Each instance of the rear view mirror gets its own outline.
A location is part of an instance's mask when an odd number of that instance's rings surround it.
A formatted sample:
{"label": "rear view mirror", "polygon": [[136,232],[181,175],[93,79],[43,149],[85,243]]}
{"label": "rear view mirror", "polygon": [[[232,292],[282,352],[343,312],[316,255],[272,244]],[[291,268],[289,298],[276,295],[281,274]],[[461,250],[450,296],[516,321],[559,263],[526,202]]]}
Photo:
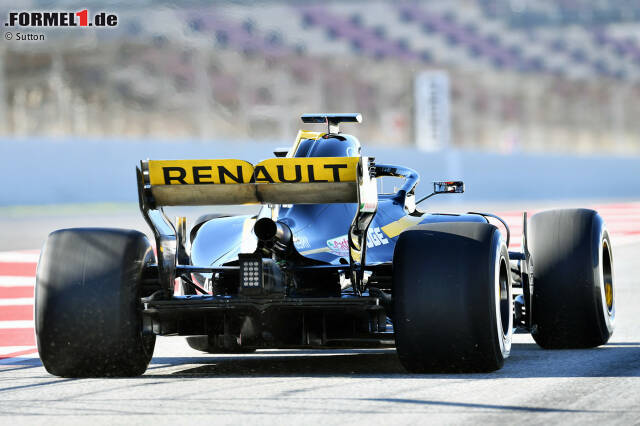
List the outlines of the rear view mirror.
{"label": "rear view mirror", "polygon": [[434,186],[434,191],[433,189],[434,194],[453,193],[464,193],[464,183],[461,181],[436,181],[438,182],[433,182]]}
{"label": "rear view mirror", "polygon": [[429,198],[433,196],[438,194],[459,193],[464,193],[464,183],[461,181],[437,181],[433,182],[434,188],[432,193],[420,199],[415,203],[416,205]]}

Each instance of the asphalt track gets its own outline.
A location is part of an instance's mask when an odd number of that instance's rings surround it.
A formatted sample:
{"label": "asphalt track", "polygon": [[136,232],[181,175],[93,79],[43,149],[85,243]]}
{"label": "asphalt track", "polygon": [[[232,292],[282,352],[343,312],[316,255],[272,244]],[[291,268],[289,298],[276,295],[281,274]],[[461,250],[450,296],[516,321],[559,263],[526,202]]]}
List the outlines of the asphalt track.
{"label": "asphalt track", "polygon": [[[30,310],[32,276],[37,250],[14,252],[19,249],[38,248],[36,241],[52,228],[96,224],[96,217],[44,214],[0,220],[1,250],[15,250],[0,255],[0,274],[14,278],[0,278],[0,347],[4,345],[4,359],[0,359],[0,424],[172,424],[179,423],[256,424],[422,424],[499,423],[540,424],[550,422],[568,424],[640,424],[640,260],[640,204],[614,205],[604,216],[613,234],[617,313],[615,334],[607,345],[593,350],[547,351],[538,348],[529,335],[516,335],[511,355],[502,370],[488,374],[458,375],[410,375],[405,373],[392,350],[290,351],[271,350],[249,355],[218,356],[204,355],[190,349],[181,338],[159,338],[151,365],[144,376],[132,379],[62,379],[49,375],[41,365],[33,348],[33,334],[12,335],[12,326],[31,323],[32,317],[14,317],[11,299],[18,300],[19,312]],[[142,226],[134,214],[110,215],[103,224],[110,226]],[[517,216],[511,210],[503,209],[505,215],[517,230]],[[9,241],[6,235],[18,235],[19,239]],[[23,221],[22,232],[14,229]]]}

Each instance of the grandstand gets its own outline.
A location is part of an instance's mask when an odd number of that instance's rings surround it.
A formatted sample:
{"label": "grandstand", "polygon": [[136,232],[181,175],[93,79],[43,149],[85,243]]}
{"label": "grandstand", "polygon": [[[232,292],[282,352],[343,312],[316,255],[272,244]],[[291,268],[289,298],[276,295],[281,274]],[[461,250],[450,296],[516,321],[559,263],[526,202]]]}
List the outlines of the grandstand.
{"label": "grandstand", "polygon": [[[446,70],[451,78],[452,144],[458,147],[497,150],[640,153],[640,123],[634,119],[640,112],[640,47],[637,37],[640,20],[640,2],[628,0],[501,0],[361,1],[339,2],[262,0],[217,3],[189,2],[179,10],[172,3],[160,1],[113,3],[109,11],[119,14],[119,26],[115,29],[47,30],[45,42],[2,43],[0,50],[1,79],[0,134],[5,136],[114,137],[221,140],[260,139],[279,142],[293,137],[298,126],[297,114],[304,111],[361,111],[366,118],[357,135],[373,144],[412,145],[415,139],[413,121],[415,76],[423,70]],[[20,6],[25,10],[43,10],[40,0]],[[91,11],[107,9],[91,2],[82,5]],[[58,2],[53,9],[74,8],[72,3]],[[7,16],[7,6],[0,16]]]}

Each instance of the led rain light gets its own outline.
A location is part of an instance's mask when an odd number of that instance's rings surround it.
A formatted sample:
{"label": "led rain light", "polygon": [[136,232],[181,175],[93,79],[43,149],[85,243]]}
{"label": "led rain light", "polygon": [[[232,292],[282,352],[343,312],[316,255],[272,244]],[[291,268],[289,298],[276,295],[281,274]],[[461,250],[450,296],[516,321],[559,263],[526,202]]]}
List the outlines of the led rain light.
{"label": "led rain light", "polygon": [[242,283],[244,287],[261,287],[261,260],[245,260],[242,264],[242,270],[241,274],[242,278]]}

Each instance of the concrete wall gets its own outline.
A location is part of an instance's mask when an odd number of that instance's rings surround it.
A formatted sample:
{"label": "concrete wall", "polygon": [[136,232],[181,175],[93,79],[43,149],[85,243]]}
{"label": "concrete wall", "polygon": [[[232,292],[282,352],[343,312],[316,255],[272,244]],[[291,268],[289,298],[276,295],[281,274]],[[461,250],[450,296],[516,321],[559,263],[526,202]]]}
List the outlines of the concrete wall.
{"label": "concrete wall", "polygon": [[[288,145],[281,142],[266,143],[212,142],[183,141],[179,142],[112,140],[78,140],[0,139],[0,206],[10,205],[97,202],[137,202],[134,168],[141,159],[241,158],[253,163],[272,156],[271,148]],[[417,195],[427,194],[431,188],[430,181],[462,179],[466,185],[465,201],[490,201],[640,198],[640,157],[589,156],[585,157],[538,155],[518,153],[505,155],[485,152],[461,151],[426,153],[409,149],[365,148],[363,154],[375,156],[378,163],[399,164],[411,167],[419,171],[423,179]]]}

